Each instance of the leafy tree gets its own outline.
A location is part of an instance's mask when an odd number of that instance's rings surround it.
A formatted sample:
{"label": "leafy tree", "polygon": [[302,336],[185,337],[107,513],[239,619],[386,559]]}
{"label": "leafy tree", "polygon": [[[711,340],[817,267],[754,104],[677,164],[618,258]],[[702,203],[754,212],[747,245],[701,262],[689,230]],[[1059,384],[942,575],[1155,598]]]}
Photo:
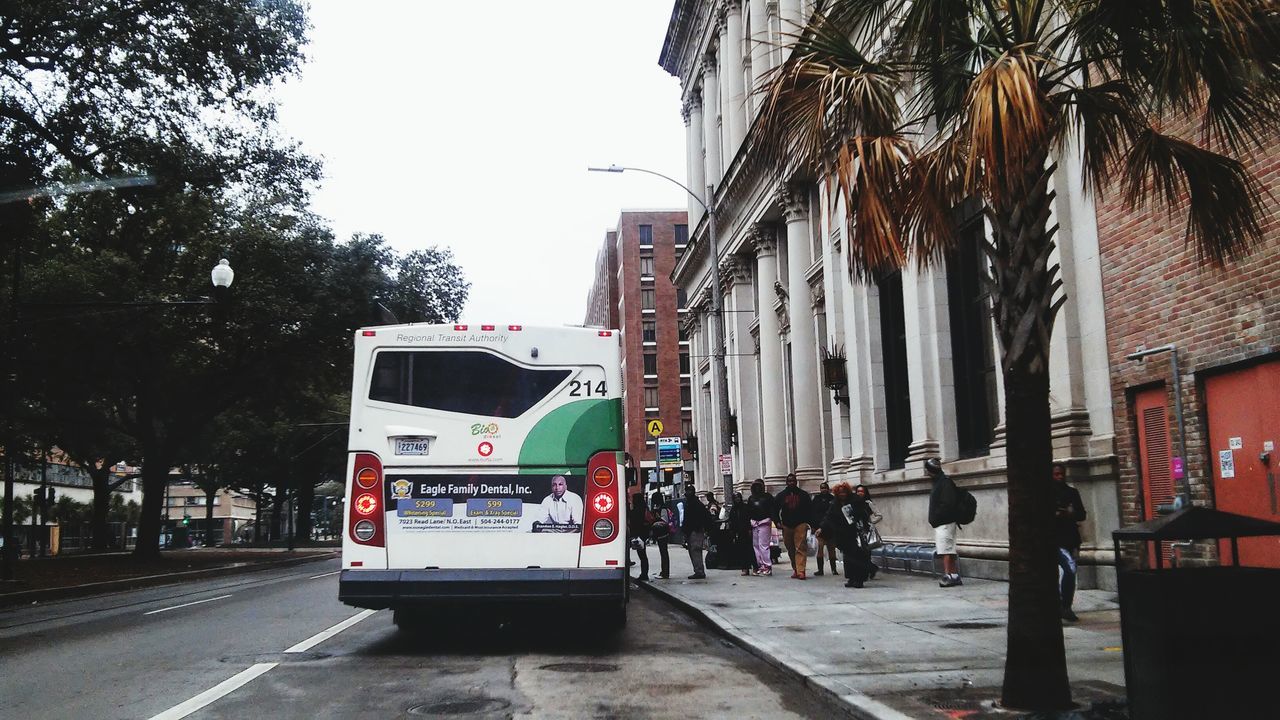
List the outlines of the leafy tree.
{"label": "leafy tree", "polygon": [[308,26],[303,6],[291,0],[106,0],[88,3],[75,0],[9,0],[0,11],[0,26],[6,41],[0,45],[0,127],[39,140],[46,166],[60,159],[85,174],[103,176],[141,140],[180,145],[197,140],[211,153],[243,158],[245,149],[266,150],[260,141],[274,119],[274,107],[261,89],[298,69]]}
{"label": "leafy tree", "polygon": [[443,323],[456,321],[460,315],[468,295],[470,283],[466,282],[460,268],[454,264],[451,250],[433,247],[415,251],[396,258],[392,283],[387,292],[388,306],[402,322]]}
{"label": "leafy tree", "polygon": [[1002,702],[1011,708],[1062,709],[1071,704],[1059,616],[1050,482],[1049,341],[1062,297],[1058,266],[1051,263],[1057,227],[1049,224],[1055,156],[1081,154],[1086,189],[1120,188],[1129,206],[1187,210],[1187,237],[1205,263],[1216,264],[1243,254],[1259,239],[1262,189],[1238,157],[1280,130],[1280,49],[1276,3],[1237,0],[834,0],[791,45],[791,53],[763,87],[763,112],[752,140],[769,167],[821,176],[847,215],[850,272],[862,279],[909,262],[934,263],[957,243],[951,210],[970,198],[981,200],[993,233],[980,247],[989,261],[1006,399],[1010,560],[1009,625]]}

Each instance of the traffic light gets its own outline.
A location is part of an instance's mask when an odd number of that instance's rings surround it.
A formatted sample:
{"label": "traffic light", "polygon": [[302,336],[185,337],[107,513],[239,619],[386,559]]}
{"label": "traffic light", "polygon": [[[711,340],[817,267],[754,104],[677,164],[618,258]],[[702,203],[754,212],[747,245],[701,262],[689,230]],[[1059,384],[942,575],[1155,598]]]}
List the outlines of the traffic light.
{"label": "traffic light", "polygon": [[37,488],[33,491],[33,495],[36,503],[43,504],[44,500],[44,488]]}
{"label": "traffic light", "polygon": [[184,527],[189,526],[191,517],[189,514],[184,514],[182,521],[182,524]]}
{"label": "traffic light", "polygon": [[55,489],[51,487],[46,489],[46,502],[49,504],[53,504],[55,500]]}

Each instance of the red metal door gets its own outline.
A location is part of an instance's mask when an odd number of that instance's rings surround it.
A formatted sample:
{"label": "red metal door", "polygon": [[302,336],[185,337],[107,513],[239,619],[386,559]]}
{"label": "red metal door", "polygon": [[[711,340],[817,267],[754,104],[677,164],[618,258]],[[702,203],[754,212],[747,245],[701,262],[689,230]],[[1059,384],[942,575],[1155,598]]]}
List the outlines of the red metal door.
{"label": "red metal door", "polygon": [[[1151,520],[1157,516],[1156,508],[1160,505],[1171,503],[1176,495],[1171,466],[1171,445],[1169,433],[1167,402],[1168,391],[1163,385],[1137,393],[1134,398],[1134,408],[1138,434],[1138,449],[1144,507],[1144,519]],[[1166,563],[1173,558],[1170,543],[1161,543],[1162,554]],[[1147,559],[1154,566],[1155,557],[1152,551]]]}
{"label": "red metal door", "polygon": [[[1216,507],[1221,510],[1280,522],[1280,488],[1276,487],[1277,454],[1275,448],[1280,441],[1280,361],[1273,361],[1210,377],[1205,382],[1209,437],[1208,454],[1211,466]],[[1280,537],[1240,539],[1240,561],[1242,565],[1280,568]],[[1230,563],[1230,546],[1224,542],[1220,548],[1224,565]],[[1268,454],[1267,463],[1260,456]]]}

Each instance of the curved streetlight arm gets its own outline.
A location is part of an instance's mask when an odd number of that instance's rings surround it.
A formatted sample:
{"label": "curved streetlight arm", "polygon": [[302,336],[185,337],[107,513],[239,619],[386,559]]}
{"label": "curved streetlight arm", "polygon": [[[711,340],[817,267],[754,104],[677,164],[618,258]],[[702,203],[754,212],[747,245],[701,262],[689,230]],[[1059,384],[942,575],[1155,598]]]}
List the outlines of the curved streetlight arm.
{"label": "curved streetlight arm", "polygon": [[670,177],[658,172],[640,168],[611,165],[606,168],[592,167],[588,167],[588,171],[595,172],[600,172],[621,173],[628,170],[653,175],[662,178],[683,189],[691,197],[710,215],[711,211],[707,204],[700,197],[684,184]]}

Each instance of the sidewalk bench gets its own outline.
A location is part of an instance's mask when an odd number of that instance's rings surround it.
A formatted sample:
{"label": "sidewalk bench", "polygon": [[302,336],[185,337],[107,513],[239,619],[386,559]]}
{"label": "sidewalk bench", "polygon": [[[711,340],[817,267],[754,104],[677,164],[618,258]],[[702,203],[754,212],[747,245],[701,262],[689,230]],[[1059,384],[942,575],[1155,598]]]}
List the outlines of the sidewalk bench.
{"label": "sidewalk bench", "polygon": [[935,564],[935,546],[931,544],[907,544],[886,542],[879,548],[872,550],[872,560],[878,560],[881,567],[888,569],[903,570],[907,572],[922,572],[937,576],[937,572]]}

